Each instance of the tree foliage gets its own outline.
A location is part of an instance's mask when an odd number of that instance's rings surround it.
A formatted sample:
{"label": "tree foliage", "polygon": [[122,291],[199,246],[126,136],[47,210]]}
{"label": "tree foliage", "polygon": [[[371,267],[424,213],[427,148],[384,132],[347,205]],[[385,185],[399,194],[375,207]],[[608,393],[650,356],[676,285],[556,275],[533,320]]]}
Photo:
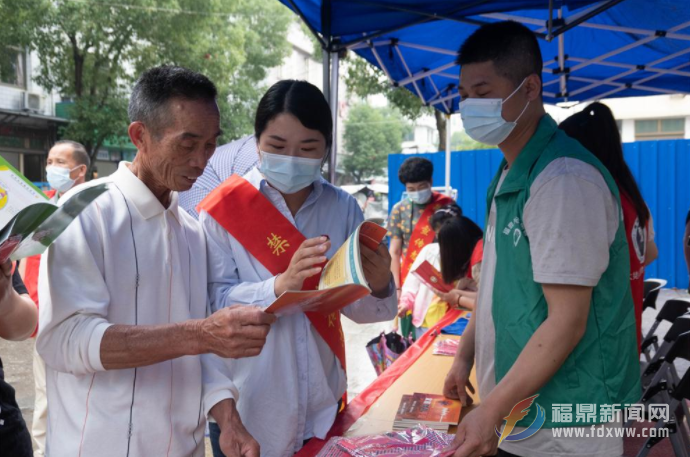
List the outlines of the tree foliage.
{"label": "tree foliage", "polygon": [[487,145],[476,141],[472,139],[463,131],[457,131],[453,133],[451,139],[451,150],[454,151],[472,150],[491,149],[496,148],[493,146]]}
{"label": "tree foliage", "polygon": [[356,183],[360,183],[367,178],[379,175],[386,169],[388,154],[400,152],[403,135],[410,128],[397,110],[388,108],[373,108],[365,104],[359,104],[351,108],[347,119],[345,123],[343,136],[345,149],[349,152],[343,158],[342,166],[348,175],[352,176]]}
{"label": "tree foliage", "polygon": [[354,94],[362,98],[380,94],[385,96],[392,107],[396,108],[407,119],[414,120],[425,114],[434,115],[439,135],[439,150],[445,150],[446,130],[446,118],[441,112],[425,105],[416,95],[406,89],[393,86],[382,71],[352,52],[348,55],[347,70],[345,76],[345,82],[349,90]]}
{"label": "tree foliage", "polygon": [[411,120],[416,119],[424,114],[431,114],[432,109],[424,106],[420,99],[406,89],[392,86],[382,71],[368,63],[366,60],[353,53],[348,54],[347,69],[345,76],[345,83],[349,90],[356,95],[362,98],[372,95],[382,94],[387,98],[390,104],[398,110],[405,117]]}
{"label": "tree foliage", "polygon": [[126,133],[127,122],[126,109],[128,93],[134,81],[145,69],[162,64],[180,65],[204,73],[216,83],[220,93],[219,102],[225,139],[234,138],[251,131],[253,111],[264,88],[260,86],[268,68],[279,65],[289,49],[285,34],[292,17],[286,8],[272,0],[123,0],[114,3],[92,0],[0,0],[0,44],[28,46],[37,52],[41,64],[36,82],[50,91],[54,90],[74,102],[69,113],[72,121],[62,134],[67,137],[83,142],[93,156],[106,139],[122,138]]}

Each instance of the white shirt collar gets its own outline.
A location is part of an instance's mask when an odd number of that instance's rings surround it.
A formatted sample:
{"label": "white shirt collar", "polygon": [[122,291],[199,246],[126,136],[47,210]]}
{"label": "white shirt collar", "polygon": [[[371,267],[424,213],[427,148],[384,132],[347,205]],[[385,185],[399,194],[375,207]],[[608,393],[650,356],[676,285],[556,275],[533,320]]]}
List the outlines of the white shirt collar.
{"label": "white shirt collar", "polygon": [[123,161],[119,163],[118,169],[112,176],[113,182],[117,184],[125,195],[128,200],[132,201],[137,210],[144,219],[149,219],[168,211],[180,222],[178,206],[178,196],[177,192],[171,192],[171,201],[169,207],[166,209],[151,191],[138,177],[133,174],[129,168],[132,163]]}

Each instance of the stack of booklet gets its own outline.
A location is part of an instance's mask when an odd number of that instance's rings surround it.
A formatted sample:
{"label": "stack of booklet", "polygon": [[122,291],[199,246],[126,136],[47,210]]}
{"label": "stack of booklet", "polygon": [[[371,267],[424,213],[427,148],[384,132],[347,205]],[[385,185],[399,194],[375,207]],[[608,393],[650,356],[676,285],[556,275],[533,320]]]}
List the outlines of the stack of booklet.
{"label": "stack of booklet", "polygon": [[455,356],[459,348],[459,340],[455,339],[439,339],[434,342],[433,356],[434,355],[451,356]]}
{"label": "stack of booklet", "polygon": [[396,431],[405,430],[420,424],[440,432],[448,432],[450,426],[457,425],[460,419],[462,406],[459,401],[448,399],[441,395],[415,393],[412,395],[404,395],[402,399],[396,415],[393,429]]}

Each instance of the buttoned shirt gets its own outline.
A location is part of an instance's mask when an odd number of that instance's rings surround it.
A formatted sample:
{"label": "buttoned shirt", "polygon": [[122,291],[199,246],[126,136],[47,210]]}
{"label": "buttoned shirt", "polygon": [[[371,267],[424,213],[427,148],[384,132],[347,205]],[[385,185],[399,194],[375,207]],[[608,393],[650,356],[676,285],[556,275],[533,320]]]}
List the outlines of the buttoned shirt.
{"label": "buttoned shirt", "polygon": [[[270,457],[291,456],[301,448],[304,440],[313,437],[324,438],[336,416],[338,402],[347,389],[345,372],[333,353],[303,313],[279,318],[272,326],[261,354],[257,357],[225,361],[227,372],[239,390],[241,396],[237,406],[244,425],[261,446],[261,455]],[[207,237],[209,292],[213,311],[237,303],[268,307],[276,298],[274,291],[275,277],[234,238],[203,210],[199,217]],[[255,167],[244,177],[257,189],[308,239],[328,233],[333,247],[325,254],[330,258],[363,220],[363,214],[354,198],[323,180],[315,182],[313,191],[293,218],[281,194],[269,185]],[[397,311],[397,302],[394,285],[391,281],[386,299],[379,299],[370,295],[343,309],[341,313],[358,323],[370,323],[394,319]],[[251,218],[252,214],[237,214],[237,217]]]}
{"label": "buttoned shirt", "polygon": [[[46,363],[48,410],[47,454],[52,457],[97,456],[102,457],[203,456],[205,419],[202,396],[202,366],[219,359],[215,356],[187,356],[137,368],[105,370],[101,358],[101,342],[110,325],[122,324],[131,326],[165,324],[204,318],[208,312],[205,238],[198,222],[178,208],[177,195],[173,191],[170,204],[166,209],[142,181],[137,178],[123,161],[115,174],[84,185],[109,184],[109,190],[84,210],[43,256],[39,283],[40,321],[37,348]],[[216,383],[208,394],[217,398],[234,396],[236,391],[228,379]],[[61,201],[70,198],[71,190]]]}

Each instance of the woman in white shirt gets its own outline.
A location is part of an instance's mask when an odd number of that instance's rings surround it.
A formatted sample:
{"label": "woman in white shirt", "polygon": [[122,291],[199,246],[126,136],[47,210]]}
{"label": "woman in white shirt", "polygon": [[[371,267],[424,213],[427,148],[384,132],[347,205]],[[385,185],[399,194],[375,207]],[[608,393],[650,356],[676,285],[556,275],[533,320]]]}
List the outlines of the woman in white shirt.
{"label": "woman in white shirt", "polygon": [[413,273],[425,260],[441,272],[444,282],[455,285],[454,289],[447,293],[442,293],[429,288],[413,274],[408,275],[403,286],[398,307],[400,316],[412,312],[416,338],[420,337],[444,316],[449,307],[460,307],[473,310],[476,293],[476,285],[479,278],[472,275],[479,270],[475,267],[481,262],[481,245],[482,231],[476,224],[462,214],[461,208],[454,204],[439,209],[430,220],[430,225],[436,233],[437,241],[426,246],[421,251],[410,269]]}
{"label": "woman in white shirt", "polygon": [[[329,107],[320,90],[306,81],[279,81],[264,95],[257,108],[255,134],[260,164],[244,176],[245,183],[232,177],[211,194],[210,198],[232,180],[246,188],[247,182],[253,187],[248,193],[265,205],[265,199],[280,212],[275,219],[286,218],[306,239],[294,254],[286,270],[276,275],[269,272],[272,268],[252,255],[254,242],[266,244],[266,239],[252,239],[251,227],[273,226],[275,220],[266,220],[266,207],[253,206],[227,216],[224,224],[205,200],[201,205],[200,219],[207,237],[209,272],[209,293],[213,311],[234,303],[246,303],[265,308],[285,291],[301,289],[306,279],[320,272],[322,261],[331,257],[363,220],[362,212],[354,198],[321,178],[321,166],[327,159],[332,140],[332,121]],[[347,387],[345,371],[332,346],[314,326],[310,317],[302,313],[279,318],[270,331],[266,344],[260,356],[238,360],[226,359],[227,375],[231,377],[240,392],[237,408],[247,429],[260,444],[262,456],[278,457],[294,455],[311,437],[324,438],[332,425]],[[360,324],[391,320],[396,314],[397,300],[390,270],[390,257],[385,247],[380,245],[377,251],[363,249],[363,266],[372,294],[343,309],[341,313]],[[243,207],[238,200],[227,197],[227,208]],[[281,233],[276,233],[267,241],[281,252],[277,239]],[[338,314],[331,331],[342,333]],[[217,425],[211,424],[212,442],[219,436]],[[240,235],[227,224],[242,225],[244,230]],[[226,431],[220,429],[220,442]]]}

